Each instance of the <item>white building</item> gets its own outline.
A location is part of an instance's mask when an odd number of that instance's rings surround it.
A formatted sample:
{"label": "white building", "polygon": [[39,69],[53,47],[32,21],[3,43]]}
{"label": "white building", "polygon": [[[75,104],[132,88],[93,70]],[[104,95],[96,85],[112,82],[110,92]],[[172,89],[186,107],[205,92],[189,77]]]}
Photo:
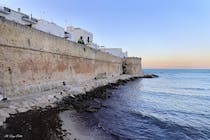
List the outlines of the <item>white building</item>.
{"label": "white building", "polygon": [[87,46],[88,46],[95,49],[99,49],[101,47],[97,44],[92,42],[88,43]]}
{"label": "white building", "polygon": [[127,51],[125,52],[122,51],[122,48],[100,48],[101,51],[104,52],[111,54],[118,57],[125,58],[127,57]]}
{"label": "white building", "polygon": [[[66,38],[71,41],[79,43],[77,42],[80,40],[82,40],[85,45],[90,44],[93,42],[93,34],[83,29],[79,28],[74,28],[73,26],[69,26],[67,27]],[[92,46],[94,46],[93,44]]]}
{"label": "white building", "polygon": [[0,6],[0,18],[6,19],[12,21],[16,22],[23,25],[30,25],[34,24],[38,22],[38,20],[32,17],[20,12],[20,9],[19,11],[15,11],[6,7]]}
{"label": "white building", "polygon": [[50,34],[61,37],[64,37],[65,33],[64,28],[63,28],[52,22],[51,22],[41,19],[40,21],[39,19],[37,23],[32,25],[32,27],[36,29]]}
{"label": "white building", "polygon": [[65,32],[63,28],[59,26],[54,23],[43,20],[38,20],[32,17],[20,12],[20,8],[18,11],[15,11],[11,9],[6,7],[0,6],[0,18],[5,19],[16,22],[17,23],[24,25],[29,25],[36,29],[40,30],[44,32],[52,34],[60,37],[64,37]]}
{"label": "white building", "polygon": [[128,57],[128,55],[127,51],[123,52],[122,53],[122,58],[124,58]]}

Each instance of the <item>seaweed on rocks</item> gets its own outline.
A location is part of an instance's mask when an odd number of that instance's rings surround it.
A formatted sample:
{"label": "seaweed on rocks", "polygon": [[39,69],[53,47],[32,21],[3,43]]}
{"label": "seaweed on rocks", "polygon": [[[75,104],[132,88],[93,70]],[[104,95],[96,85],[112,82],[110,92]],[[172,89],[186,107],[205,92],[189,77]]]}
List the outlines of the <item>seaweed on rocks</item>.
{"label": "seaweed on rocks", "polygon": [[[107,99],[111,97],[112,93],[111,90],[114,89],[118,89],[116,88],[120,85],[123,85],[127,83],[129,81],[133,81],[140,77],[132,77],[132,78],[124,80],[119,79],[116,83],[110,83],[104,86],[98,87],[93,90],[90,91],[85,94],[80,94],[74,97],[66,97],[62,100],[63,101],[58,103],[58,106],[62,106],[62,108],[64,108],[68,109],[69,107],[73,107],[76,111],[81,112],[96,112],[100,109],[107,106],[105,106],[99,101],[102,100]],[[94,100],[96,99],[101,99],[99,100]]]}
{"label": "seaweed on rocks", "polygon": [[49,140],[53,139],[58,140],[62,140],[63,134],[58,128],[61,128],[61,123],[57,115],[57,114],[59,110],[56,108],[49,108],[51,109],[42,110],[44,109],[33,110],[23,113],[16,114],[7,119],[4,127],[0,127],[0,139],[8,139],[33,140]]}

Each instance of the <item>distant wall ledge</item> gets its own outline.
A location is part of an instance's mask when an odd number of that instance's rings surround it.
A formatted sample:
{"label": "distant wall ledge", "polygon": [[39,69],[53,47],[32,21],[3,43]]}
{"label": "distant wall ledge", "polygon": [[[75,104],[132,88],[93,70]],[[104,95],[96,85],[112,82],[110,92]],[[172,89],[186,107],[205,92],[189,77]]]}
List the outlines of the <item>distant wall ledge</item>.
{"label": "distant wall ledge", "polygon": [[141,59],[143,58],[137,57],[128,57],[125,59]]}

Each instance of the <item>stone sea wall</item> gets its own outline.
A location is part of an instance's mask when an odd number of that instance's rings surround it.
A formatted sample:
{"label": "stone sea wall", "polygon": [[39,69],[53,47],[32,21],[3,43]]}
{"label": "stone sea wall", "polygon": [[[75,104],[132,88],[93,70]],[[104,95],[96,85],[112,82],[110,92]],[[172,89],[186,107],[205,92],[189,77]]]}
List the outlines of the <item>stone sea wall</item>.
{"label": "stone sea wall", "polygon": [[123,70],[125,74],[136,75],[143,77],[142,76],[144,75],[142,69],[141,58],[135,57],[130,57],[126,58],[123,62],[123,68],[124,68]]}
{"label": "stone sea wall", "polygon": [[[26,94],[48,91],[49,90],[60,88],[65,84],[70,84],[76,81],[81,81],[88,80],[96,78],[105,77],[112,77],[121,75],[123,73],[123,69],[122,65],[123,61],[121,58],[93,49],[84,45],[81,45],[37,30],[30,27],[21,25],[13,22],[0,19],[0,94],[5,93],[9,97]],[[132,66],[133,58],[130,62],[130,58],[126,63],[131,67],[128,74],[140,74],[137,72],[140,67],[136,65],[140,63],[139,59]]]}

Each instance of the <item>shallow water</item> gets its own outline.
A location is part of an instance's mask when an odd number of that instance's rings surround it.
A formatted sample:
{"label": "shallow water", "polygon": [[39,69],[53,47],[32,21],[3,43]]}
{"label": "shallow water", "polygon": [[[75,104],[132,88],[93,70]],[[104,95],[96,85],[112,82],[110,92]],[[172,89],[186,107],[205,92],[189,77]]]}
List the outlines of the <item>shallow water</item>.
{"label": "shallow water", "polygon": [[[159,75],[159,78],[149,79],[140,79],[119,87],[118,89],[112,90],[113,93],[111,98],[101,102],[108,107],[102,109],[95,113],[74,113],[66,111],[61,113],[59,115],[66,129],[81,129],[82,127],[82,135],[89,139],[162,139],[210,139],[210,70],[145,70],[145,73],[153,73]],[[68,119],[77,122],[77,127],[72,128],[73,125],[65,125]]]}

